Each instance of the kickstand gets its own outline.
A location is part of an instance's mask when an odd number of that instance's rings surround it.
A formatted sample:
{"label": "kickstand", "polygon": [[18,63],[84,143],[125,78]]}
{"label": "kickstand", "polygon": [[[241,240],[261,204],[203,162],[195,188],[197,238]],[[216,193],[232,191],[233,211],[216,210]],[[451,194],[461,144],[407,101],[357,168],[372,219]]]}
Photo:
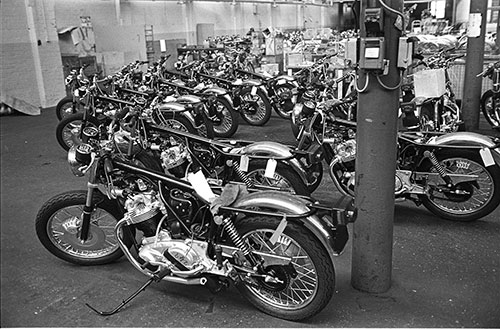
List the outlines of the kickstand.
{"label": "kickstand", "polygon": [[127,299],[123,300],[121,304],[111,311],[99,311],[87,303],[85,305],[98,314],[102,316],[108,316],[112,315],[116,313],[120,310],[133,299],[143,291],[152,283],[161,281],[165,276],[170,274],[171,272],[170,268],[166,268],[157,274],[152,277],[144,284],[130,296]]}

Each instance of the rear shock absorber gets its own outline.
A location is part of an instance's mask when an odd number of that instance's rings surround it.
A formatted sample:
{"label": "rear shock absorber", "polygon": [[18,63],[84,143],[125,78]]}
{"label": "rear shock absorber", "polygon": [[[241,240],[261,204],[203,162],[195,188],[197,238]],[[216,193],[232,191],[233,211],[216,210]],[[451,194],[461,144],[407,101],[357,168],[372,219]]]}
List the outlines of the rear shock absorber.
{"label": "rear shock absorber", "polygon": [[453,183],[451,179],[446,172],[442,165],[441,165],[433,152],[427,150],[424,152],[424,156],[428,158],[431,162],[434,167],[435,167],[439,174],[443,179],[446,183],[448,187],[452,187]]}
{"label": "rear shock absorber", "polygon": [[254,184],[246,174],[246,173],[243,172],[237,163],[232,160],[229,160],[225,163],[230,167],[232,167],[234,171],[240,180],[249,188],[255,187],[254,186]]}
{"label": "rear shock absorber", "polygon": [[235,226],[233,222],[229,216],[224,216],[224,219],[222,220],[222,224],[224,228],[230,237],[235,246],[239,248],[243,253],[246,259],[250,261],[251,265],[254,266],[258,263],[251,252],[250,248],[246,242],[245,242],[237,231]]}

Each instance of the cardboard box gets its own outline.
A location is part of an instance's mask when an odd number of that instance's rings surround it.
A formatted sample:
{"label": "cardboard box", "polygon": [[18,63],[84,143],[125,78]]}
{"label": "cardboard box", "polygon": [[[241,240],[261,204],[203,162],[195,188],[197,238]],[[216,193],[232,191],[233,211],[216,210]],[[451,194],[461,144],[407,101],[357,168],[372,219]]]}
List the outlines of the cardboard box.
{"label": "cardboard box", "polygon": [[424,70],[415,72],[413,76],[414,80],[414,84],[415,96],[418,97],[432,98],[441,97],[446,91],[445,73],[444,69],[431,69],[429,70]]}

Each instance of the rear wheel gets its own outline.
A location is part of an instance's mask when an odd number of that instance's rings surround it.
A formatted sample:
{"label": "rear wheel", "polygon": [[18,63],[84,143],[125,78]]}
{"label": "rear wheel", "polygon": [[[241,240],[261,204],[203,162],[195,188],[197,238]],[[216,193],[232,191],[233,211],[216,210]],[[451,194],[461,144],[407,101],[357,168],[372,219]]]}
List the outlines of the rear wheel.
{"label": "rear wheel", "polygon": [[[480,156],[471,151],[463,150],[459,152],[445,152],[436,155],[441,165],[448,174],[456,174],[477,175],[478,177],[475,181],[458,183],[453,190],[447,189],[444,182],[440,186],[432,187],[427,195],[421,195],[420,198],[426,208],[439,217],[451,220],[460,221],[471,221],[476,220],[489,214],[497,207],[500,202],[500,168],[496,165],[485,167]],[[422,169],[425,171],[438,172],[429,162]]]}
{"label": "rear wheel", "polygon": [[232,136],[237,131],[238,125],[238,118],[237,113],[227,99],[222,97],[218,97],[214,105],[216,108],[215,118],[212,121],[213,128],[215,137],[219,137],[228,138]]}
{"label": "rear wheel", "polygon": [[39,211],[36,218],[36,233],[40,241],[46,249],[54,255],[68,262],[81,265],[98,265],[110,263],[118,259],[123,255],[114,232],[114,228],[117,222],[122,216],[114,203],[96,191],[93,198],[94,209],[92,211],[88,240],[84,241],[80,239],[83,209],[86,202],[87,190],[66,192],[55,196],[46,202]]}
{"label": "rear wheel", "polygon": [[[241,93],[241,100],[240,113],[245,122],[251,125],[257,126],[261,126],[267,123],[271,116],[272,107],[268,98],[264,91],[259,88],[254,86],[244,88]],[[256,90],[252,88],[257,88]]]}
{"label": "rear wheel", "polygon": [[250,163],[248,173],[247,171],[247,176],[254,184],[259,185],[279,188],[283,190],[293,192],[299,195],[310,196],[309,189],[298,174],[286,164],[279,162],[277,164],[273,178],[266,177],[265,174],[267,163],[265,160],[255,160]]}
{"label": "rear wheel", "polygon": [[293,97],[293,86],[289,84],[285,84],[276,86],[276,96],[278,100],[278,104],[275,104],[274,108],[277,114],[281,117],[285,119],[290,119],[293,111],[294,106]]}
{"label": "rear wheel", "polygon": [[257,251],[291,258],[291,263],[287,265],[262,264],[265,272],[277,281],[265,280],[259,278],[244,276],[242,282],[237,286],[241,293],[258,309],[275,317],[295,321],[304,320],[320,312],[328,303],[333,295],[335,284],[335,275],[334,268],[329,255],[319,241],[303,226],[289,221],[285,229],[274,244],[270,239],[278,226],[281,219],[265,217],[252,217],[242,219],[237,223],[238,231],[245,241],[253,250]]}
{"label": "rear wheel", "polygon": [[187,132],[194,134],[198,134],[198,133],[194,126],[188,119],[181,115],[177,113],[169,112],[161,112],[156,115],[155,122],[157,124],[160,126],[164,126],[169,128]]}

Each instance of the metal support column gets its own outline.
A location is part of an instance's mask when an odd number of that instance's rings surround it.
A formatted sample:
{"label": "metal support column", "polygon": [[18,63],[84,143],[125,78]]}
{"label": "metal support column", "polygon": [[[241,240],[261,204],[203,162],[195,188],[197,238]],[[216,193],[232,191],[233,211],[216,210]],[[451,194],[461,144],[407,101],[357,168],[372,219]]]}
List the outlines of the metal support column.
{"label": "metal support column", "polygon": [[[391,284],[394,205],[395,170],[396,162],[397,118],[398,117],[400,72],[396,66],[397,61],[398,43],[401,32],[395,28],[396,15],[384,10],[383,36],[385,40],[385,57],[389,62],[388,74],[384,75],[380,70],[361,70],[359,74],[358,88],[364,88],[367,78],[366,90],[359,93],[359,99],[357,121],[356,198],[355,204],[358,210],[358,214],[354,227],[351,282],[354,288],[363,291],[375,293],[383,292],[389,289]],[[400,13],[403,9],[403,0],[384,0],[385,4]],[[367,35],[363,27],[367,2],[362,0],[361,5],[360,25],[362,38]]]}
{"label": "metal support column", "polygon": [[465,70],[464,84],[462,102],[462,110],[465,126],[467,130],[475,130],[479,129],[480,106],[482,79],[475,76],[483,70],[484,50],[486,26],[487,1],[471,1],[470,6],[469,27],[471,27],[471,23],[481,24],[479,35],[474,33],[475,28],[469,28],[468,32],[467,51]]}

